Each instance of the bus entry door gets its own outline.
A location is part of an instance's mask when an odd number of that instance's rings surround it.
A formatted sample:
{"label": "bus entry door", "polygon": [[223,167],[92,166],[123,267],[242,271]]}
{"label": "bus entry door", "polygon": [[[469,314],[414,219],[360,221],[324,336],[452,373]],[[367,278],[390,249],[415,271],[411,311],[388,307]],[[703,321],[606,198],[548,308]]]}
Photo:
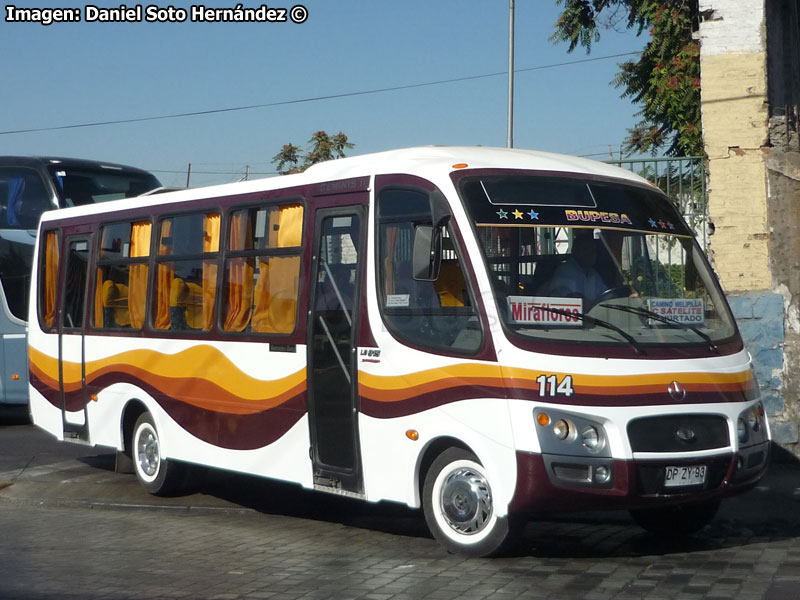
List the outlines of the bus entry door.
{"label": "bus entry door", "polygon": [[64,437],[88,441],[87,405],[85,379],[84,339],[86,304],[88,279],[88,266],[90,254],[90,239],[86,236],[67,236],[65,241],[66,253],[64,276],[61,282],[60,301],[60,317],[58,321],[59,351],[59,381]]}
{"label": "bus entry door", "polygon": [[357,311],[360,300],[360,286],[364,260],[362,227],[364,220],[362,207],[348,207],[339,209],[318,210],[316,215],[312,270],[311,307],[308,326],[308,404],[315,487],[328,491],[363,494],[358,434],[357,375],[355,360]]}

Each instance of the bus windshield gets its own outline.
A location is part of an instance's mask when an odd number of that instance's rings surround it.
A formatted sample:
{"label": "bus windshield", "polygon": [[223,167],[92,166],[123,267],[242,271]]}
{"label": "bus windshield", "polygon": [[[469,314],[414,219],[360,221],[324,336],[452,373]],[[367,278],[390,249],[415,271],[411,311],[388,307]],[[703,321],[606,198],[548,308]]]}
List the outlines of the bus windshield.
{"label": "bus windshield", "polygon": [[152,174],[141,171],[131,171],[104,166],[99,168],[73,167],[61,164],[54,164],[49,167],[50,174],[56,185],[63,202],[62,207],[76,206],[138,196],[159,187],[160,183]]}
{"label": "bus windshield", "polygon": [[459,192],[474,223],[503,323],[513,339],[574,344],[628,345],[642,355],[648,346],[702,345],[713,351],[717,343],[731,339],[736,331],[732,316],[708,264],[691,231],[666,198],[653,188],[602,181],[520,175],[502,176],[464,177],[459,183]]}

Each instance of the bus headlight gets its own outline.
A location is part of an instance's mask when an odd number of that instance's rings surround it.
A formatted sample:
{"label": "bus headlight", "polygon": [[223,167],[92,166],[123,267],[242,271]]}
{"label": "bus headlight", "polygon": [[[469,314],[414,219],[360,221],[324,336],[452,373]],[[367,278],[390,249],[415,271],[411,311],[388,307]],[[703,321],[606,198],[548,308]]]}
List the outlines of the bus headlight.
{"label": "bus headlight", "polygon": [[570,431],[570,427],[568,422],[563,419],[559,419],[553,426],[553,433],[556,438],[560,440],[565,440],[569,437]]}
{"label": "bus headlight", "polygon": [[748,437],[748,433],[747,424],[744,419],[740,417],[737,422],[737,434],[739,442],[743,443],[747,441]]}
{"label": "bus headlight", "polygon": [[758,414],[757,409],[753,408],[747,413],[748,424],[751,430],[758,431],[760,427],[760,419]]}
{"label": "bus headlight", "polygon": [[604,440],[600,432],[595,426],[591,425],[584,427],[581,433],[581,441],[583,446],[590,452],[595,453],[602,449],[604,444]]}

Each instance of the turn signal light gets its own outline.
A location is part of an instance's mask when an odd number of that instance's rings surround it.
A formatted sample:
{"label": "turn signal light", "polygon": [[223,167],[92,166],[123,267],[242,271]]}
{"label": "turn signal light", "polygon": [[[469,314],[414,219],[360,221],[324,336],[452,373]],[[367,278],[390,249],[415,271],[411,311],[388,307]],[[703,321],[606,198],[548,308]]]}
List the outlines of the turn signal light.
{"label": "turn signal light", "polygon": [[20,380],[20,375],[18,374],[13,374],[12,373],[11,378],[14,381],[16,381]]}
{"label": "turn signal light", "polygon": [[467,168],[469,164],[465,163],[457,163],[452,166],[453,169],[460,169]]}
{"label": "turn signal light", "polygon": [[540,426],[546,426],[550,424],[550,416],[545,413],[539,413],[537,416],[537,420]]}
{"label": "turn signal light", "polygon": [[411,440],[416,442],[419,438],[419,432],[416,430],[410,429],[405,432],[406,437]]}

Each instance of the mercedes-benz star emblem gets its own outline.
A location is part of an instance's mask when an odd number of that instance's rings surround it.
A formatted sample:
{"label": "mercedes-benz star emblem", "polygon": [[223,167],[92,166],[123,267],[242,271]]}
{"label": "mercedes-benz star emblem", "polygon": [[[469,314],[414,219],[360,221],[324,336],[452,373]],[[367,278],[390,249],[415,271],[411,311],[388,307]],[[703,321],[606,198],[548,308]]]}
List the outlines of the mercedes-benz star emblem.
{"label": "mercedes-benz star emblem", "polygon": [[694,431],[688,427],[680,427],[676,432],[676,436],[681,440],[688,443],[695,441],[696,435]]}
{"label": "mercedes-benz star emblem", "polygon": [[676,401],[682,401],[686,395],[686,391],[681,384],[677,381],[672,381],[668,386],[667,390],[672,399]]}

